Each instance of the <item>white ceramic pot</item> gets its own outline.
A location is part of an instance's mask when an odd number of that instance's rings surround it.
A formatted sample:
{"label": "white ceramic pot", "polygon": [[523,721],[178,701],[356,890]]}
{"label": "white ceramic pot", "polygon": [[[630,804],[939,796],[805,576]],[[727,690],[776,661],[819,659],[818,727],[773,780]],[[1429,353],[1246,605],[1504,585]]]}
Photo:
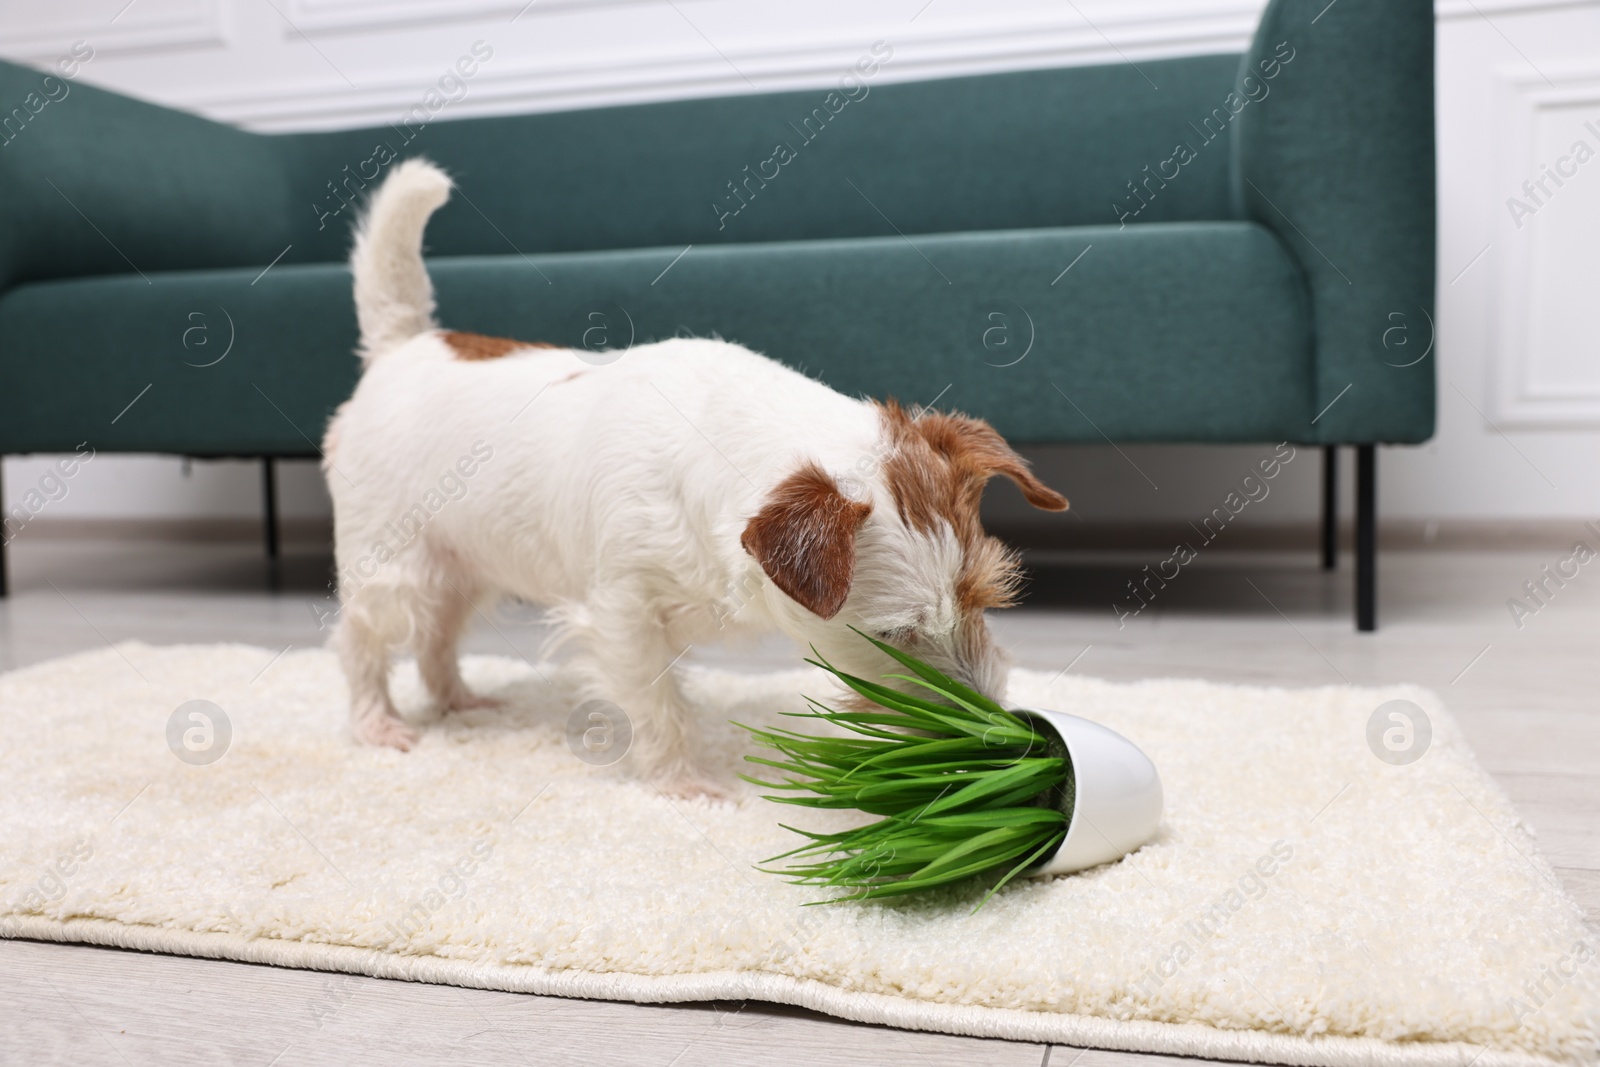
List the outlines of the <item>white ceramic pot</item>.
{"label": "white ceramic pot", "polygon": [[1111,729],[1074,715],[1039,708],[1017,708],[1012,711],[1063,742],[1073,769],[1074,800],[1067,834],[1054,854],[1026,873],[1030,876],[1046,876],[1074,872],[1116,860],[1148,842],[1157,832],[1163,808],[1163,792],[1158,772],[1150,759],[1133,743]]}

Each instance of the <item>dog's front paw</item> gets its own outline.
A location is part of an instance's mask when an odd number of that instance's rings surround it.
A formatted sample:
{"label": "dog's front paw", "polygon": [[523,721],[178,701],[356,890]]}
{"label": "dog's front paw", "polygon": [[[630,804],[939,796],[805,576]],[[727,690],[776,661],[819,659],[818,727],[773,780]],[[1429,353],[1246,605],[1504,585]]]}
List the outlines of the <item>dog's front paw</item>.
{"label": "dog's front paw", "polygon": [[394,748],[402,752],[409,751],[418,740],[419,734],[414,728],[392,714],[381,714],[363,717],[355,723],[356,737],[363,743]]}

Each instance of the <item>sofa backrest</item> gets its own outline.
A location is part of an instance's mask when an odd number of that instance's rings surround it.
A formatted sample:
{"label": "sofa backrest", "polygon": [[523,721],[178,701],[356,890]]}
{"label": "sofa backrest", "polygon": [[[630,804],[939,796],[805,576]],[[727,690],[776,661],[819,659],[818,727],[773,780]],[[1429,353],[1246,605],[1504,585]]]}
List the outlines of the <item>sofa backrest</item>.
{"label": "sofa backrest", "polygon": [[290,202],[282,146],[279,141],[88,85],[53,66],[40,70],[0,61],[0,293],[14,283],[67,277],[265,264],[290,241]]}
{"label": "sofa backrest", "polygon": [[[889,45],[879,44],[835,87],[507,117],[430,121],[425,108],[389,127],[285,137],[295,156],[291,184],[301,245],[316,258],[341,258],[360,198],[394,159],[423,154],[452,171],[462,192],[429,226],[429,251],[442,255],[541,252],[1062,226],[1230,217],[1228,130],[1208,144],[1202,123],[1232,88],[1238,56],[1208,56],[895,83],[885,82],[896,61]],[[1150,177],[1184,140],[1204,146],[1174,181]]]}
{"label": "sofa backrest", "polygon": [[1406,442],[1431,437],[1436,399],[1434,348],[1436,225],[1434,80],[1434,8],[1430,0],[1272,0],[1241,66],[1241,81],[1283,66],[1266,99],[1243,108],[1234,124],[1236,199],[1241,215],[1272,229],[1298,259],[1315,311],[1314,423],[1329,441],[1397,440],[1394,427],[1406,427]]}

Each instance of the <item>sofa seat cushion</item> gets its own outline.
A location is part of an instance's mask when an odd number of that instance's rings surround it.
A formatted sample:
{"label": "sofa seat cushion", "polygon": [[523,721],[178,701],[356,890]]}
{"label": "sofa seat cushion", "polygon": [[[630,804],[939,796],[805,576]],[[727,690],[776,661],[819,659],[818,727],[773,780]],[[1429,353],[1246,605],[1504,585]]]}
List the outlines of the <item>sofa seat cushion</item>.
{"label": "sofa seat cushion", "polygon": [[[431,259],[442,323],[451,328],[594,349],[625,347],[679,334],[718,335],[772,355],[850,395],[890,397],[983,415],[1015,442],[1247,442],[1314,437],[1312,327],[1302,275],[1271,231],[1248,222],[1197,222],[1025,230],[541,255],[526,254]],[[314,455],[329,414],[352,390],[358,371],[348,271],[340,264],[308,264],[249,270],[114,276],[24,285],[0,298],[0,346],[12,380],[0,396],[0,452],[69,451],[86,441],[96,449],[220,455]]]}

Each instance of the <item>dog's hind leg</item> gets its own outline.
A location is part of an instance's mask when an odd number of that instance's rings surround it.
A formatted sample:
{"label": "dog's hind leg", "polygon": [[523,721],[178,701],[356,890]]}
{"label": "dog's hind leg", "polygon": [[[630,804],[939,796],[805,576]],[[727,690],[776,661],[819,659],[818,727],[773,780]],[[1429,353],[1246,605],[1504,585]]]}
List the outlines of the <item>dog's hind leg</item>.
{"label": "dog's hind leg", "polygon": [[343,604],[334,642],[350,692],[351,727],[357,739],[365,743],[409,750],[418,738],[416,730],[401,719],[392,702],[388,686],[389,649],[393,639],[356,598]]}
{"label": "dog's hind leg", "polygon": [[442,570],[428,588],[425,609],[416,613],[413,643],[421,676],[429,692],[444,710],[499,706],[500,700],[473,694],[462,679],[459,668],[458,645],[460,637],[476,606],[477,589],[469,585],[465,578],[447,579]]}

